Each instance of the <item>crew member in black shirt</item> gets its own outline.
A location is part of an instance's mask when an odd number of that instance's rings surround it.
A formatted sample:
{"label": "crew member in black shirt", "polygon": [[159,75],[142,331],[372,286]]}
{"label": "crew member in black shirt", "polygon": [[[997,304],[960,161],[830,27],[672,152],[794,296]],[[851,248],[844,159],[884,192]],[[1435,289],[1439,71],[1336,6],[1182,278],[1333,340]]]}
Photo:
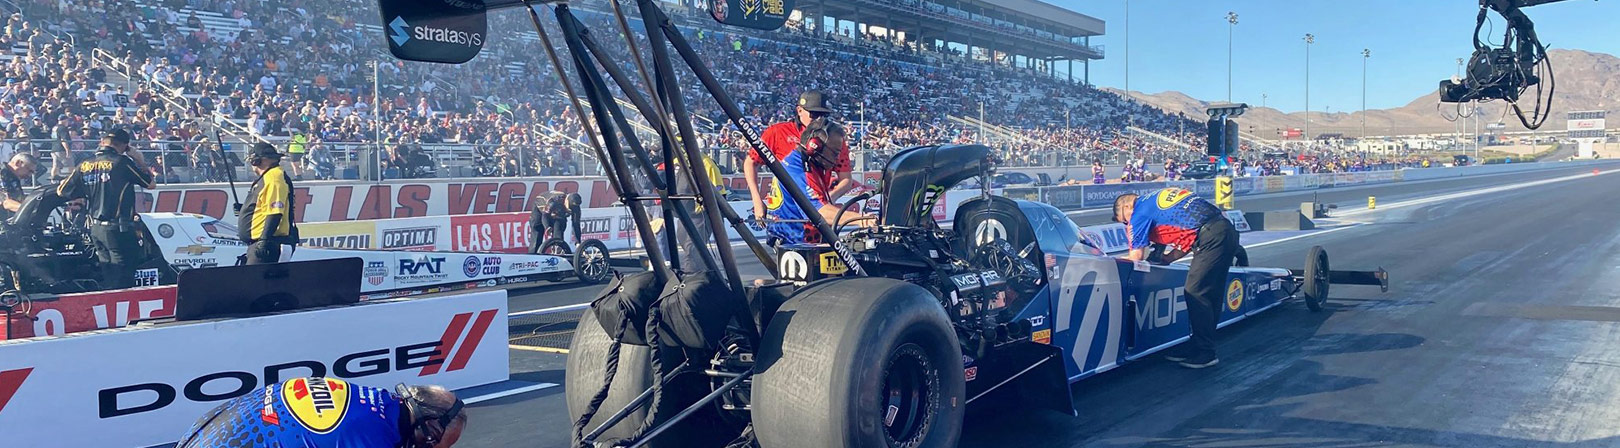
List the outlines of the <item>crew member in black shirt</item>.
{"label": "crew member in black shirt", "polygon": [[133,286],[135,268],[140,261],[141,250],[135,222],[135,187],[154,188],[154,180],[140,152],[130,150],[130,133],[119,128],[103,135],[100,147],[95,156],[78,164],[72,173],[61,182],[56,193],[66,200],[87,199],[88,224],[102,272],[101,287],[111,289],[119,289]]}
{"label": "crew member in black shirt", "polygon": [[22,186],[22,179],[32,178],[37,167],[37,159],[32,154],[24,153],[17,153],[4,165],[0,167],[0,223],[8,219],[21,208],[22,202],[26,196]]}

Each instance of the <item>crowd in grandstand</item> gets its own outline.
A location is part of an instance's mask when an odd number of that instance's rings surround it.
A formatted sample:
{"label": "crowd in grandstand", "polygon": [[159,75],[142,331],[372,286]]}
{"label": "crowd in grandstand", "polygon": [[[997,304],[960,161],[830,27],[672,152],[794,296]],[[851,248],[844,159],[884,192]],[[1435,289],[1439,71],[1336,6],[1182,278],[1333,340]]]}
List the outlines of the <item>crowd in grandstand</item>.
{"label": "crowd in grandstand", "polygon": [[[66,151],[62,160],[91,151],[96,132],[113,126],[130,129],[159,160],[161,181],[222,181],[214,151],[206,150],[212,122],[234,137],[275,141],[294,154],[291,172],[301,178],[329,178],[365,160],[360,150],[381,145],[380,163],[395,177],[431,176],[453,164],[466,170],[462,175],[510,176],[578,173],[587,138],[548,65],[533,49],[538,45],[523,11],[492,12],[489,43],[482,56],[461,67],[401,62],[386,56],[372,1],[118,0],[75,2],[29,0],[8,22],[0,48],[28,47],[4,66],[9,109],[4,111],[6,150]],[[999,149],[1005,166],[1086,165],[1094,161],[1189,159],[1202,151],[1201,124],[1099,89],[934,48],[902,45],[883,36],[833,35],[796,23],[784,32],[723,31],[694,15],[679,15],[683,31],[740,105],[751,127],[789,118],[797,93],[811,88],[830,92],[853,130],[855,149],[881,155],[915,144],[985,142]],[[692,76],[683,75],[687,100],[708,147],[736,155],[746,145]],[[632,57],[602,1],[575,3],[577,11],[616,61]],[[129,82],[109,83],[108,72],[127,75]]]}

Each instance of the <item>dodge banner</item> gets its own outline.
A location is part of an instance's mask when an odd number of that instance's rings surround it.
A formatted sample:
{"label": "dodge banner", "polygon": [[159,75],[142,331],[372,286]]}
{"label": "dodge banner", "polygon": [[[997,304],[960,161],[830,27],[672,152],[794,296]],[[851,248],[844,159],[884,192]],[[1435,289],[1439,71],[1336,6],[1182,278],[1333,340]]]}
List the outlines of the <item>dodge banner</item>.
{"label": "dodge banner", "polygon": [[256,389],[299,377],[337,377],[358,385],[388,388],[400,383],[441,385],[454,390],[508,380],[509,364],[506,336],[507,300],[505,291],[487,291],[435,298],[379,303],[236,319],[122,329],[45,339],[0,342],[0,439],[6,447],[143,447],[175,442],[207,409]]}

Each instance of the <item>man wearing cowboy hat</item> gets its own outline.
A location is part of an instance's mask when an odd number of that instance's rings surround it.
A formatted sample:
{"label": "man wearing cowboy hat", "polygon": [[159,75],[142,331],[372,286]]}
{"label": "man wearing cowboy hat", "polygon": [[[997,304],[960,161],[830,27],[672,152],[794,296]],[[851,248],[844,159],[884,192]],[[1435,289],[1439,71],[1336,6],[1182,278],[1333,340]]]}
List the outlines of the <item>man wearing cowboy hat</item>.
{"label": "man wearing cowboy hat", "polygon": [[258,176],[247,195],[248,201],[238,213],[239,237],[249,245],[245,261],[247,265],[277,263],[281,258],[281,248],[283,244],[296,245],[298,241],[296,228],[293,224],[295,217],[291,180],[279,165],[283,156],[270,144],[261,142],[253,145],[248,155],[248,161]]}

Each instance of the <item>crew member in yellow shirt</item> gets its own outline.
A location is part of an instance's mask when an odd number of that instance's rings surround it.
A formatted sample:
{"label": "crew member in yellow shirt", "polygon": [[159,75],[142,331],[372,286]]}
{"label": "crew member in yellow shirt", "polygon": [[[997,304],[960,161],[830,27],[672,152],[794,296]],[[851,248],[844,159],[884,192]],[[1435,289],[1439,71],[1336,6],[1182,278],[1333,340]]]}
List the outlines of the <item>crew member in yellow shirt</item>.
{"label": "crew member in yellow shirt", "polygon": [[298,241],[296,228],[293,223],[296,219],[291,179],[279,165],[283,156],[270,144],[261,142],[254,145],[248,156],[248,160],[258,177],[249,189],[248,201],[238,213],[238,227],[241,239],[248,244],[245,263],[250,265],[280,262],[283,244],[296,245]]}

